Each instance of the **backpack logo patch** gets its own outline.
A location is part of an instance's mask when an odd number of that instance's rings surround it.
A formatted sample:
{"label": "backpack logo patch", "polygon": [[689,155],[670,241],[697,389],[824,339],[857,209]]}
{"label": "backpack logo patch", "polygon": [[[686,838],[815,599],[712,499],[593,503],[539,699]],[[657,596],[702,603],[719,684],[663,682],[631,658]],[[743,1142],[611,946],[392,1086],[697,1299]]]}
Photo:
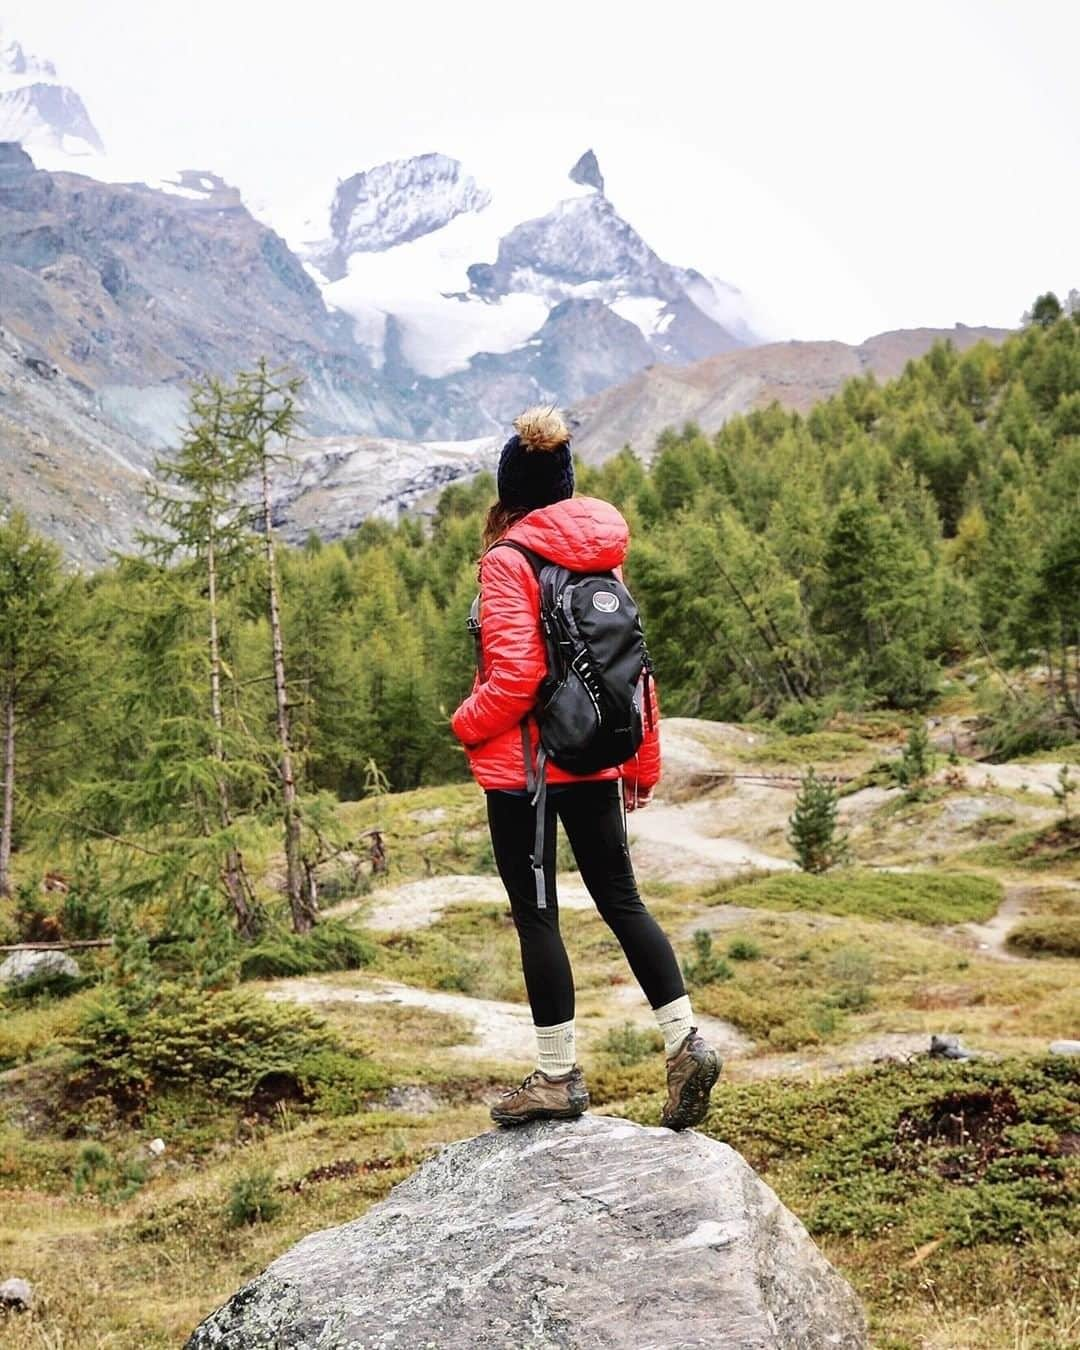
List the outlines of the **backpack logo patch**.
{"label": "backpack logo patch", "polygon": [[592,597],[592,604],[595,609],[603,613],[613,613],[618,610],[620,604],[619,597],[611,592],[603,591],[596,591]]}

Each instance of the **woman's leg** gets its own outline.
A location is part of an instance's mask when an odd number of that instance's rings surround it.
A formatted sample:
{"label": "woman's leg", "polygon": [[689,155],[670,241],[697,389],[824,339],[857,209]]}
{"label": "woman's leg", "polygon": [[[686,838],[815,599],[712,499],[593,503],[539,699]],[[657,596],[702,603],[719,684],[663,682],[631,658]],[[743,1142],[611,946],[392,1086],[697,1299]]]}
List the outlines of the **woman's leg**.
{"label": "woman's leg", "polygon": [[627,848],[618,783],[611,781],[576,784],[555,793],[549,800],[556,804],[583,880],[600,913],[615,934],[650,1005],[655,1011],[685,997],[686,991],[679,965],[669,940],[640,898]]}
{"label": "woman's leg", "polygon": [[487,795],[487,808],[495,862],[509,898],[512,915],[518,933],[526,990],[542,1051],[544,1030],[573,1022],[575,1002],[571,966],[560,934],[555,875],[556,816],[549,800],[545,823],[544,864],[547,903],[544,909],[538,908],[531,859],[536,821],[535,810],[527,796],[490,790]]}
{"label": "woman's leg", "polygon": [[601,914],[616,935],[634,973],[652,1007],[665,1043],[668,1097],[661,1114],[661,1123],[677,1131],[702,1122],[708,1111],[710,1094],[721,1069],[719,1057],[696,1031],[691,1004],[670,942],[644,905],[638,893],[626,840],[618,782],[576,784],[557,794],[558,808],[584,881]]}

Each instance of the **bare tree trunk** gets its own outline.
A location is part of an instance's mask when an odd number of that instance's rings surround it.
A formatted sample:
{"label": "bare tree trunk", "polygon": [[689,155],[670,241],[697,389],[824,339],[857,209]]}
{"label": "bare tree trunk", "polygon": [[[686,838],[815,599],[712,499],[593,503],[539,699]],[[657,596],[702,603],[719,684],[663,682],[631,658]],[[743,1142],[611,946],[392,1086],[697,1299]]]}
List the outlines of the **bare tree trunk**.
{"label": "bare tree trunk", "polygon": [[280,750],[280,771],[286,862],[286,886],[295,933],[309,932],[317,920],[317,893],[314,886],[305,887],[301,854],[301,824],[290,737],[290,722],[272,520],[268,458],[264,450],[261,461],[264,537],[269,609],[272,643],[277,732]]}
{"label": "bare tree trunk", "polygon": [[3,784],[3,795],[2,818],[0,822],[0,896],[11,896],[10,866],[14,817],[15,758],[16,745],[15,728],[15,694],[9,691],[4,703]]}
{"label": "bare tree trunk", "polygon": [[[220,827],[227,830],[233,825],[224,770],[225,758],[221,690],[221,668],[217,602],[217,570],[214,535],[211,527],[207,543],[207,558],[211,710],[214,729],[214,757],[219,767],[215,776]],[[254,937],[257,925],[253,892],[238,848],[231,846],[226,851],[222,877],[240,935]]]}

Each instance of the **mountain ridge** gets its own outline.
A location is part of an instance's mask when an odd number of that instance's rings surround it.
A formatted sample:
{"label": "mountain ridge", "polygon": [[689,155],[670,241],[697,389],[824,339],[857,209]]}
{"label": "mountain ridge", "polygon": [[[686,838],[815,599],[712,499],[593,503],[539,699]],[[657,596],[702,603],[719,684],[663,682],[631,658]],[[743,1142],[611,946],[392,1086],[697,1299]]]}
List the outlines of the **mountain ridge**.
{"label": "mountain ridge", "polygon": [[1011,330],[957,324],[953,329],[924,328],[893,330],[869,337],[860,344],[847,344],[834,340],[777,342],[720,355],[686,366],[651,366],[573,407],[574,449],[587,463],[600,463],[628,444],[647,461],[662,430],[694,421],[707,434],[717,431],[730,417],[762,408],[775,401],[795,411],[806,412],[816,402],[837,392],[848,379],[871,373],[885,380],[899,375],[908,361],[924,354],[937,341],[949,341],[961,351],[983,340],[1000,343]]}

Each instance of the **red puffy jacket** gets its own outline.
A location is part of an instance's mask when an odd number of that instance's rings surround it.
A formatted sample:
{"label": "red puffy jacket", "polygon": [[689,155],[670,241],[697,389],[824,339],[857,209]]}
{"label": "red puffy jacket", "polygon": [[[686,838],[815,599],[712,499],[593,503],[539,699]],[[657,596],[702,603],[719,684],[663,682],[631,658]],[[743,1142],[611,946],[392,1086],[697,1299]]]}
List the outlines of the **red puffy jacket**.
{"label": "red puffy jacket", "polygon": [[[457,709],[451,721],[453,732],[464,745],[475,778],[482,788],[521,789],[527,785],[520,725],[535,703],[540,683],[547,674],[547,660],[540,622],[540,589],[528,560],[514,549],[498,548],[486,552],[481,561],[481,667],[469,696]],[[510,528],[504,536],[573,571],[618,570],[628,554],[629,526],[615,507],[599,499],[578,496],[531,512]],[[625,778],[631,790],[649,790],[660,777],[659,716],[654,684],[650,680],[653,717],[637,754],[623,765],[580,777],[549,763],[548,782],[557,783]],[[528,720],[534,763],[539,735],[534,718]]]}

